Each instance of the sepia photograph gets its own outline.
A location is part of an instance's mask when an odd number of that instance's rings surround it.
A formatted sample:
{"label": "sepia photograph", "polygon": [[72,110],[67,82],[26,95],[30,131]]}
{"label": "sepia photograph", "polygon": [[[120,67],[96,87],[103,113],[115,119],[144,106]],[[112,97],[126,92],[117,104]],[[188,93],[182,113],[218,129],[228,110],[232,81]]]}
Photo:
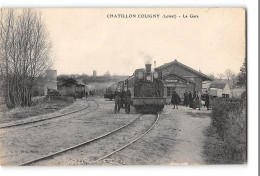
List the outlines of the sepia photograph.
{"label": "sepia photograph", "polygon": [[227,8],[0,8],[0,166],[107,166],[140,165],[246,165],[248,161],[248,135],[247,42],[246,38],[247,24],[245,8]]}

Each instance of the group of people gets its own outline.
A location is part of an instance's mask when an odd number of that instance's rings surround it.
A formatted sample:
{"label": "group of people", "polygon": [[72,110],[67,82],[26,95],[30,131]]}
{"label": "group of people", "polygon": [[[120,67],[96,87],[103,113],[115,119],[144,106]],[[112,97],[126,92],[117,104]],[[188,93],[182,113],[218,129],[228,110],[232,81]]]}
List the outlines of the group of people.
{"label": "group of people", "polygon": [[[120,108],[125,108],[125,111],[128,115],[130,112],[131,93],[129,90],[125,91],[124,90],[120,92],[119,90],[116,90],[114,94],[115,103],[114,112],[114,113],[118,113],[120,112]],[[189,107],[194,109],[198,108],[200,111],[202,106],[201,101],[202,100],[201,98],[202,94],[200,92],[194,91],[193,95],[190,91],[185,90],[184,97],[184,106]],[[178,106],[181,101],[181,99],[179,95],[178,95],[176,91],[173,91],[172,95],[171,102],[173,105],[173,109],[178,109]],[[209,95],[207,91],[206,90],[206,94],[204,94],[205,101],[205,105],[207,108],[208,111],[209,109]]]}
{"label": "group of people", "polygon": [[[193,95],[190,91],[185,90],[184,97],[184,106],[189,107],[194,109],[199,108],[200,111],[201,109],[201,98],[202,94],[200,92],[194,91]],[[177,91],[173,91],[172,95],[171,102],[173,105],[173,109],[178,109],[178,106],[177,106],[181,101],[180,96],[175,92]],[[207,91],[206,90],[205,98],[205,105],[207,108],[208,111],[209,109],[209,95]]]}
{"label": "group of people", "polygon": [[120,112],[120,108],[125,108],[125,111],[128,115],[130,112],[130,106],[131,96],[131,92],[129,90],[125,91],[124,90],[120,92],[121,91],[116,90],[118,91],[115,91],[114,95],[115,103],[114,113],[116,113]]}

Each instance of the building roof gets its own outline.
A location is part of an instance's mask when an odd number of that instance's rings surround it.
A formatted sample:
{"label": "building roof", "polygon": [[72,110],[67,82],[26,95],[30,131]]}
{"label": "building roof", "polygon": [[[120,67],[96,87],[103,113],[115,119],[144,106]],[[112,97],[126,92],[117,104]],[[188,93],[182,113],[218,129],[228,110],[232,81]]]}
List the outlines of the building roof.
{"label": "building roof", "polygon": [[77,85],[80,85],[85,86],[85,83],[81,80],[75,80],[77,81]]}
{"label": "building roof", "polygon": [[82,80],[77,80],[73,78],[69,78],[67,79],[57,85],[60,86],[69,86],[73,85],[80,86],[85,86],[85,85]]}
{"label": "building roof", "polygon": [[208,87],[211,88],[224,89],[227,83],[219,82],[212,82],[210,86]]}
{"label": "building roof", "polygon": [[207,81],[212,81],[214,80],[210,77],[206,75],[201,72],[191,68],[179,62],[175,59],[174,61],[167,63],[165,63],[165,64],[155,68],[156,69],[164,69],[170,66],[174,65],[178,65],[185,68],[189,70],[195,74],[203,78],[203,81],[209,80]]}
{"label": "building roof", "polygon": [[190,83],[194,83],[194,82],[180,75],[173,72],[171,72],[171,73],[162,77],[162,79],[166,79],[167,77],[174,76],[182,79]]}
{"label": "building roof", "polygon": [[215,77],[214,82],[221,83],[228,83],[228,79],[222,79],[216,78]]}
{"label": "building roof", "polygon": [[212,82],[206,82],[202,83],[202,89],[208,89],[211,83]]}

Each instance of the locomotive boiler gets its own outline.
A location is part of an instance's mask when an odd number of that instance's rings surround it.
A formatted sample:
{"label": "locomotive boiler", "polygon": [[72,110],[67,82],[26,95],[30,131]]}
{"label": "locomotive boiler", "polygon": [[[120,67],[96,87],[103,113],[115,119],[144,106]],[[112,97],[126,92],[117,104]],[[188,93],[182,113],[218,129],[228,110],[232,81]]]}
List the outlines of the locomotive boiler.
{"label": "locomotive boiler", "polygon": [[146,111],[150,112],[159,111],[163,109],[165,104],[166,104],[166,99],[164,96],[164,86],[162,80],[162,74],[161,70],[158,70],[154,72],[151,71],[151,64],[145,64],[146,68],[144,69],[136,69],[133,75],[126,80],[126,89],[131,91],[131,102],[132,104],[137,110],[142,111]]}

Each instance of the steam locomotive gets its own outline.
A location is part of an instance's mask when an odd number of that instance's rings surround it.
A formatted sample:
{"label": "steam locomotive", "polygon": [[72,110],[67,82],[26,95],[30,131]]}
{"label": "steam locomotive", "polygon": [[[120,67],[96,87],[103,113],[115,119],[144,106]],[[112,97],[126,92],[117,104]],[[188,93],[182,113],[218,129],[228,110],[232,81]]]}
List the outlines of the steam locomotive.
{"label": "steam locomotive", "polygon": [[144,69],[136,69],[134,73],[134,74],[124,81],[124,88],[125,90],[129,90],[131,93],[131,102],[134,107],[139,111],[157,112],[163,109],[165,104],[166,104],[166,99],[164,96],[164,86],[162,80],[162,74],[161,70],[157,70],[154,72],[151,71],[151,64],[145,64],[146,68]]}

